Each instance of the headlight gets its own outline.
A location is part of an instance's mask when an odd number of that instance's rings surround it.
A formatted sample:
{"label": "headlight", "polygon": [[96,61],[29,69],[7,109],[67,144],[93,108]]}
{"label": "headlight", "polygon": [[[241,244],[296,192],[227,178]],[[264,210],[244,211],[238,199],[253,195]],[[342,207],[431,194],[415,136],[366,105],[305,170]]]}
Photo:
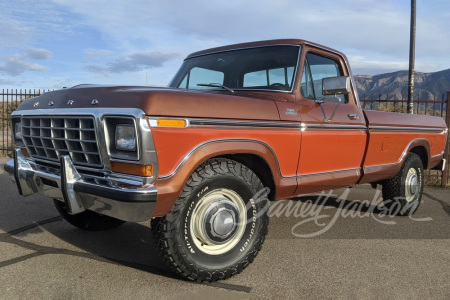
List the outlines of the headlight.
{"label": "headlight", "polygon": [[14,124],[14,136],[16,140],[22,140],[21,123],[20,121]]}
{"label": "headlight", "polygon": [[107,116],[104,118],[108,149],[110,157],[115,159],[132,160],[136,161],[139,160],[139,138],[135,120],[133,117],[123,116]]}
{"label": "headlight", "polygon": [[136,151],[136,137],[134,125],[128,124],[118,124],[117,126],[116,124],[115,137],[115,146],[117,150],[126,151]]}

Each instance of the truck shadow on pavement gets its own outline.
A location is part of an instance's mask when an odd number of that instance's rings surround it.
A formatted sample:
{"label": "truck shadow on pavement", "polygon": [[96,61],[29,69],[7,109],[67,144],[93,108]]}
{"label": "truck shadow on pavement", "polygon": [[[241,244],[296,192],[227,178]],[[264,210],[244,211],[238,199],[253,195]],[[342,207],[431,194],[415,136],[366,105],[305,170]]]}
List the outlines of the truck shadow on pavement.
{"label": "truck shadow on pavement", "polygon": [[[150,228],[140,224],[126,223],[120,228],[113,230],[98,232],[86,232],[72,227],[63,220],[61,216],[56,217],[41,221],[4,233],[0,233],[0,243],[5,243],[17,246],[32,251],[31,254],[26,255],[0,262],[0,268],[15,264],[36,257],[51,254],[59,254],[90,259],[101,262],[105,262],[128,267],[142,271],[175,279],[182,279],[167,269],[156,251],[151,237]],[[43,244],[29,241],[27,237],[35,233],[42,233],[44,230],[63,242],[57,242],[61,247],[41,245]],[[70,244],[64,246],[64,242]]]}
{"label": "truck shadow on pavement", "polygon": [[[96,232],[87,232],[73,227],[60,217],[51,200],[35,195],[24,198],[18,195],[15,185],[3,171],[3,165],[0,165],[0,192],[1,196],[0,205],[0,245],[4,243],[28,250],[29,254],[15,257],[14,253],[10,253],[13,258],[0,261],[0,268],[12,265],[36,257],[49,254],[59,254],[75,256],[120,265],[155,274],[176,279],[182,279],[170,271],[165,265],[157,252],[152,239],[149,224],[137,223],[126,223],[120,227],[113,230]],[[37,234],[45,235],[41,238],[36,239]]]}
{"label": "truck shadow on pavement", "polygon": [[[59,216],[51,218],[0,234],[0,242],[12,245],[32,251],[30,254],[17,257],[4,261],[0,261],[0,269],[40,256],[53,254],[77,257],[116,265],[120,267],[126,267],[152,274],[186,282],[184,278],[170,271],[165,265],[156,250],[151,236],[150,227],[137,223],[126,223],[122,226],[112,230],[96,232],[87,232],[73,227]],[[61,247],[47,246],[25,240],[28,236],[44,231],[60,240]],[[227,290],[250,293],[253,288],[246,286],[222,282],[202,283],[208,286],[221,288]],[[196,282],[188,282],[195,284],[201,284]]]}

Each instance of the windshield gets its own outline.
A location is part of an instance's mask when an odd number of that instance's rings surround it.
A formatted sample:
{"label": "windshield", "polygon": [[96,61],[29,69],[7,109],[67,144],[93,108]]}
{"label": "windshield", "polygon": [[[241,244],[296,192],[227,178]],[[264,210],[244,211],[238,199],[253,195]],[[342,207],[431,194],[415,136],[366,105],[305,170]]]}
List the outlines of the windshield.
{"label": "windshield", "polygon": [[169,85],[169,87],[192,89],[218,89],[222,88],[236,90],[264,90],[291,91],[293,86],[299,54],[300,46],[288,45],[281,46],[269,46],[236,50],[203,55],[185,60],[179,71]]}

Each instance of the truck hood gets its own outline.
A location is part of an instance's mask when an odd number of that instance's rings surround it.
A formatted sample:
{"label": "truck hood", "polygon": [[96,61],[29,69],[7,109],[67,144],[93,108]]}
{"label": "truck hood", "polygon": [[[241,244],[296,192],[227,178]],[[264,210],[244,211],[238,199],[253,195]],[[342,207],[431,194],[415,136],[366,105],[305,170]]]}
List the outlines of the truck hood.
{"label": "truck hood", "polygon": [[74,87],[45,93],[38,97],[25,100],[17,110],[40,110],[44,113],[49,113],[53,110],[68,109],[67,113],[74,114],[77,108],[103,107],[108,108],[141,108],[147,116],[162,116],[204,118],[251,119],[258,120],[279,120],[279,115],[275,101],[287,101],[282,98],[269,96],[265,94],[238,92],[232,94],[226,91],[187,90],[183,89],[117,86],[113,87],[90,85],[80,85]]}

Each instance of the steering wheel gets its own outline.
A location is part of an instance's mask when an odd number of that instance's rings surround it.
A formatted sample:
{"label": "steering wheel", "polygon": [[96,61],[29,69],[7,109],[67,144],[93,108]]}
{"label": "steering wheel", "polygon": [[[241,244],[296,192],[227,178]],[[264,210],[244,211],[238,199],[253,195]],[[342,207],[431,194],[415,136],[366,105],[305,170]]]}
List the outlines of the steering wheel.
{"label": "steering wheel", "polygon": [[287,88],[285,84],[279,83],[273,83],[268,87],[279,88],[277,89],[287,90]]}

